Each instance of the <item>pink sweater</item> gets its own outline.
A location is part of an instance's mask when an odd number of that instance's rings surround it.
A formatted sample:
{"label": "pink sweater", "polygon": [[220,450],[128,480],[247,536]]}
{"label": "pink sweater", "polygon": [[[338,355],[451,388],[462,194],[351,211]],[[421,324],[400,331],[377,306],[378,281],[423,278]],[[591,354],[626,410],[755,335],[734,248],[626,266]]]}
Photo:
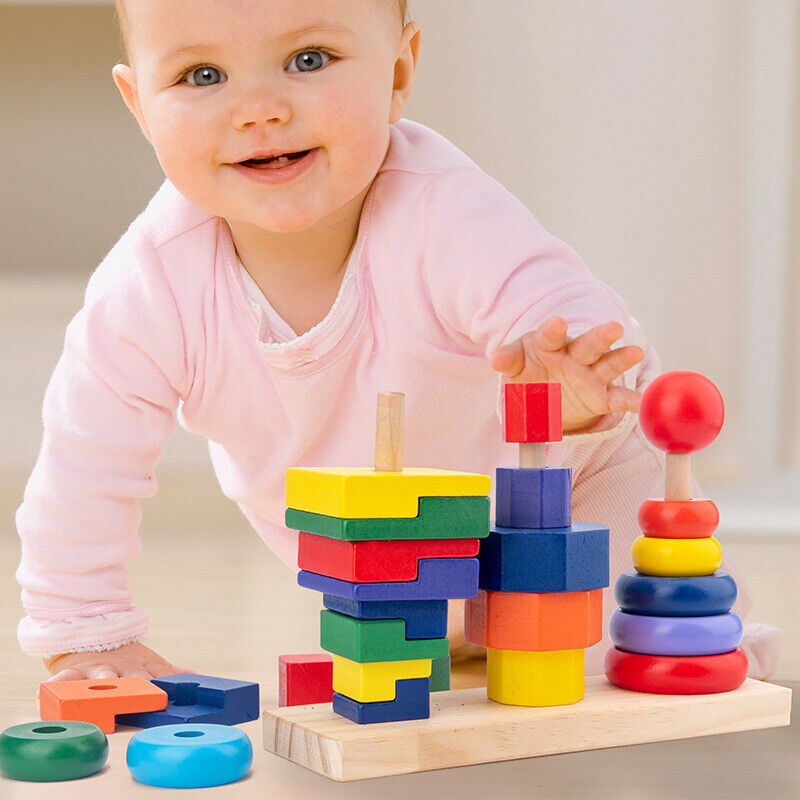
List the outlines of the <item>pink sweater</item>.
{"label": "pink sweater", "polygon": [[[386,390],[405,392],[405,464],[493,474],[496,466],[516,466],[517,445],[504,443],[498,410],[500,379],[487,360],[494,350],[558,314],[568,320],[570,337],[613,318],[625,327],[623,343],[643,346],[646,358],[623,377],[627,386],[641,389],[659,373],[658,357],[619,296],[593,276],[572,249],[546,232],[524,205],[447,140],[421,124],[405,119],[392,126],[389,151],[365,201],[356,242],[337,299],[324,320],[300,337],[247,295],[227,223],[190,203],[167,180],[103,260],[88,282],[84,305],[67,328],[64,349],[44,396],[44,440],[16,518],[23,553],[17,573],[26,615],[19,623],[18,638],[23,651],[42,654],[108,648],[143,637],[148,625],[147,611],[134,605],[124,562],[140,551],[138,498],[155,494],[154,468],[177,417],[185,428],[208,438],[213,465],[224,494],[236,502],[262,538],[287,564],[295,568],[297,535],[283,526],[285,468],[292,466],[364,466],[373,463],[376,393]],[[567,437],[550,447],[547,464],[573,467],[573,518],[611,527],[611,579],[630,567],[629,546],[638,533],[635,514],[644,497],[663,495],[663,456],[644,439],[634,414],[604,416],[590,432]],[[586,673],[598,672],[606,642],[590,650]],[[604,593],[606,618],[615,606],[611,588]],[[746,611],[751,601],[740,585],[739,613]]]}

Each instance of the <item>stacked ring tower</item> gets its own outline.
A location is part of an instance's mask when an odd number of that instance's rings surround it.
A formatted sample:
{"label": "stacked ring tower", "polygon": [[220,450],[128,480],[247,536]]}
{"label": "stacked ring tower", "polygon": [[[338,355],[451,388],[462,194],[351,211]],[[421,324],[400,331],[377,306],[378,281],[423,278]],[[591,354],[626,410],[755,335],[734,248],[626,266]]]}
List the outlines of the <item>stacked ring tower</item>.
{"label": "stacked ring tower", "polygon": [[535,706],[565,705],[577,702],[584,696],[584,650],[602,639],[602,589],[609,585],[609,529],[603,525],[571,521],[571,468],[545,466],[546,443],[562,440],[561,389],[560,383],[507,383],[504,387],[504,421],[505,441],[519,443],[519,467],[496,469],[496,518],[480,548],[480,592],[466,604],[465,633],[467,640],[487,648],[487,692],[489,699],[508,705]]}
{"label": "stacked ring tower", "polygon": [[431,691],[449,689],[450,677],[447,625],[448,598],[472,598],[478,593],[479,540],[488,535],[490,475],[403,466],[403,394],[392,392],[378,395],[375,468],[289,468],[286,473],[286,526],[300,531],[298,549],[299,585],[322,592],[321,648],[333,654],[333,711],[360,724],[429,718]]}
{"label": "stacked ring tower", "polygon": [[624,689],[664,694],[702,694],[730,691],[744,683],[749,665],[740,645],[743,629],[741,618],[731,610],[738,592],[732,576],[718,569],[722,558],[721,546],[713,535],[719,523],[718,509],[712,500],[691,497],[690,454],[707,446],[718,436],[724,421],[724,400],[714,383],[700,373],[676,370],[657,377],[643,392],[638,416],[645,436],[659,449],[666,451],[666,487],[664,499],[646,499],[637,516],[643,534],[634,541],[631,552],[635,570],[622,573],[615,585],[615,596],[620,608],[611,615],[608,632],[615,646],[606,653],[605,670],[610,682]]}

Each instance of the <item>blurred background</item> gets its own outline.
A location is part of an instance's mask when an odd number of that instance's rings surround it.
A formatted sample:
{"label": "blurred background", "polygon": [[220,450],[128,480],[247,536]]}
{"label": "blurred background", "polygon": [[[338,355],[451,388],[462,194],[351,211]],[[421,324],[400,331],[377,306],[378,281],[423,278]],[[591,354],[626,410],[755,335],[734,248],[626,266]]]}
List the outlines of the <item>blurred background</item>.
{"label": "blurred background", "polygon": [[[723,513],[719,539],[747,576],[757,603],[749,620],[783,626],[789,645],[777,677],[800,677],[800,644],[792,595],[800,562],[800,396],[798,315],[800,251],[800,3],[790,0],[442,0],[410,0],[410,15],[422,24],[422,52],[413,98],[406,115],[441,132],[520,198],[549,230],[572,245],[597,275],[623,297],[659,352],[663,369],[695,369],[714,379],[726,399],[727,423],[715,444],[694,459],[695,475]],[[0,522],[3,535],[2,648],[16,648],[15,625],[22,612],[13,573],[19,557],[13,516],[40,445],[42,393],[60,352],[66,324],[79,307],[88,276],[164,180],[159,164],[112,84],[111,69],[121,58],[113,3],[31,2],[0,4],[0,114],[2,208],[0,223]],[[143,503],[143,553],[130,565],[138,601],[150,610],[154,636],[186,614],[187,596],[202,610],[221,600],[202,596],[202,573],[231,557],[257,584],[268,573],[297,601],[294,579],[262,545],[233,504],[223,498],[212,475],[205,442],[177,429],[158,466],[159,494]],[[171,602],[145,577],[158,563],[173,571]],[[316,615],[292,631],[297,647],[315,648]],[[234,587],[225,602],[264,607],[247,593]],[[190,533],[209,531],[203,544],[188,547]],[[252,631],[231,621],[232,633],[252,638]],[[268,626],[254,637],[268,647]],[[31,663],[20,656],[20,675]]]}

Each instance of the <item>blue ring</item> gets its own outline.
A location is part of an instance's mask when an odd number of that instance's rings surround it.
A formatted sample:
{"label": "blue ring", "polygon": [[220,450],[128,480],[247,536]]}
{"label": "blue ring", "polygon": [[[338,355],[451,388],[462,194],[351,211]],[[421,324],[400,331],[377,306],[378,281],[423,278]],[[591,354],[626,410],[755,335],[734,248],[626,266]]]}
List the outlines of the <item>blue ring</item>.
{"label": "blue ring", "polygon": [[735,612],[703,617],[664,617],[630,614],[617,610],[612,615],[609,622],[609,637],[618,649],[635,653],[670,656],[701,656],[721,654],[735,650],[741,642],[743,629],[742,621]]}
{"label": "blue ring", "polygon": [[615,586],[615,596],[620,609],[631,614],[638,614],[676,617],[707,616],[726,613],[732,608],[737,596],[736,583],[728,573],[720,570],[709,576],[693,577],[661,577],[641,575],[633,569],[620,574]]}
{"label": "blue ring", "polygon": [[251,742],[244,732],[232,726],[199,723],[166,725],[147,729],[134,734],[129,741],[126,753],[126,763],[134,779],[148,785],[171,788],[201,788],[231,783],[243,777],[250,770],[253,754]]}

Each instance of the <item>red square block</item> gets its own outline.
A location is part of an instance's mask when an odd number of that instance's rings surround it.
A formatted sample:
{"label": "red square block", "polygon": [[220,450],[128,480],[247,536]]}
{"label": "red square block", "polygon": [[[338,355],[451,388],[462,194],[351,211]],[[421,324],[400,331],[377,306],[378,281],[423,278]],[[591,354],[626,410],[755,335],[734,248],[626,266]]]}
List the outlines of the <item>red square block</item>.
{"label": "red square block", "polygon": [[332,702],[333,692],[332,682],[333,666],[333,659],[330,654],[317,654],[279,655],[279,707]]}
{"label": "red square block", "polygon": [[505,441],[510,442],[527,443],[560,441],[562,437],[561,386],[557,381],[550,383],[505,383],[504,388],[504,407]]}

